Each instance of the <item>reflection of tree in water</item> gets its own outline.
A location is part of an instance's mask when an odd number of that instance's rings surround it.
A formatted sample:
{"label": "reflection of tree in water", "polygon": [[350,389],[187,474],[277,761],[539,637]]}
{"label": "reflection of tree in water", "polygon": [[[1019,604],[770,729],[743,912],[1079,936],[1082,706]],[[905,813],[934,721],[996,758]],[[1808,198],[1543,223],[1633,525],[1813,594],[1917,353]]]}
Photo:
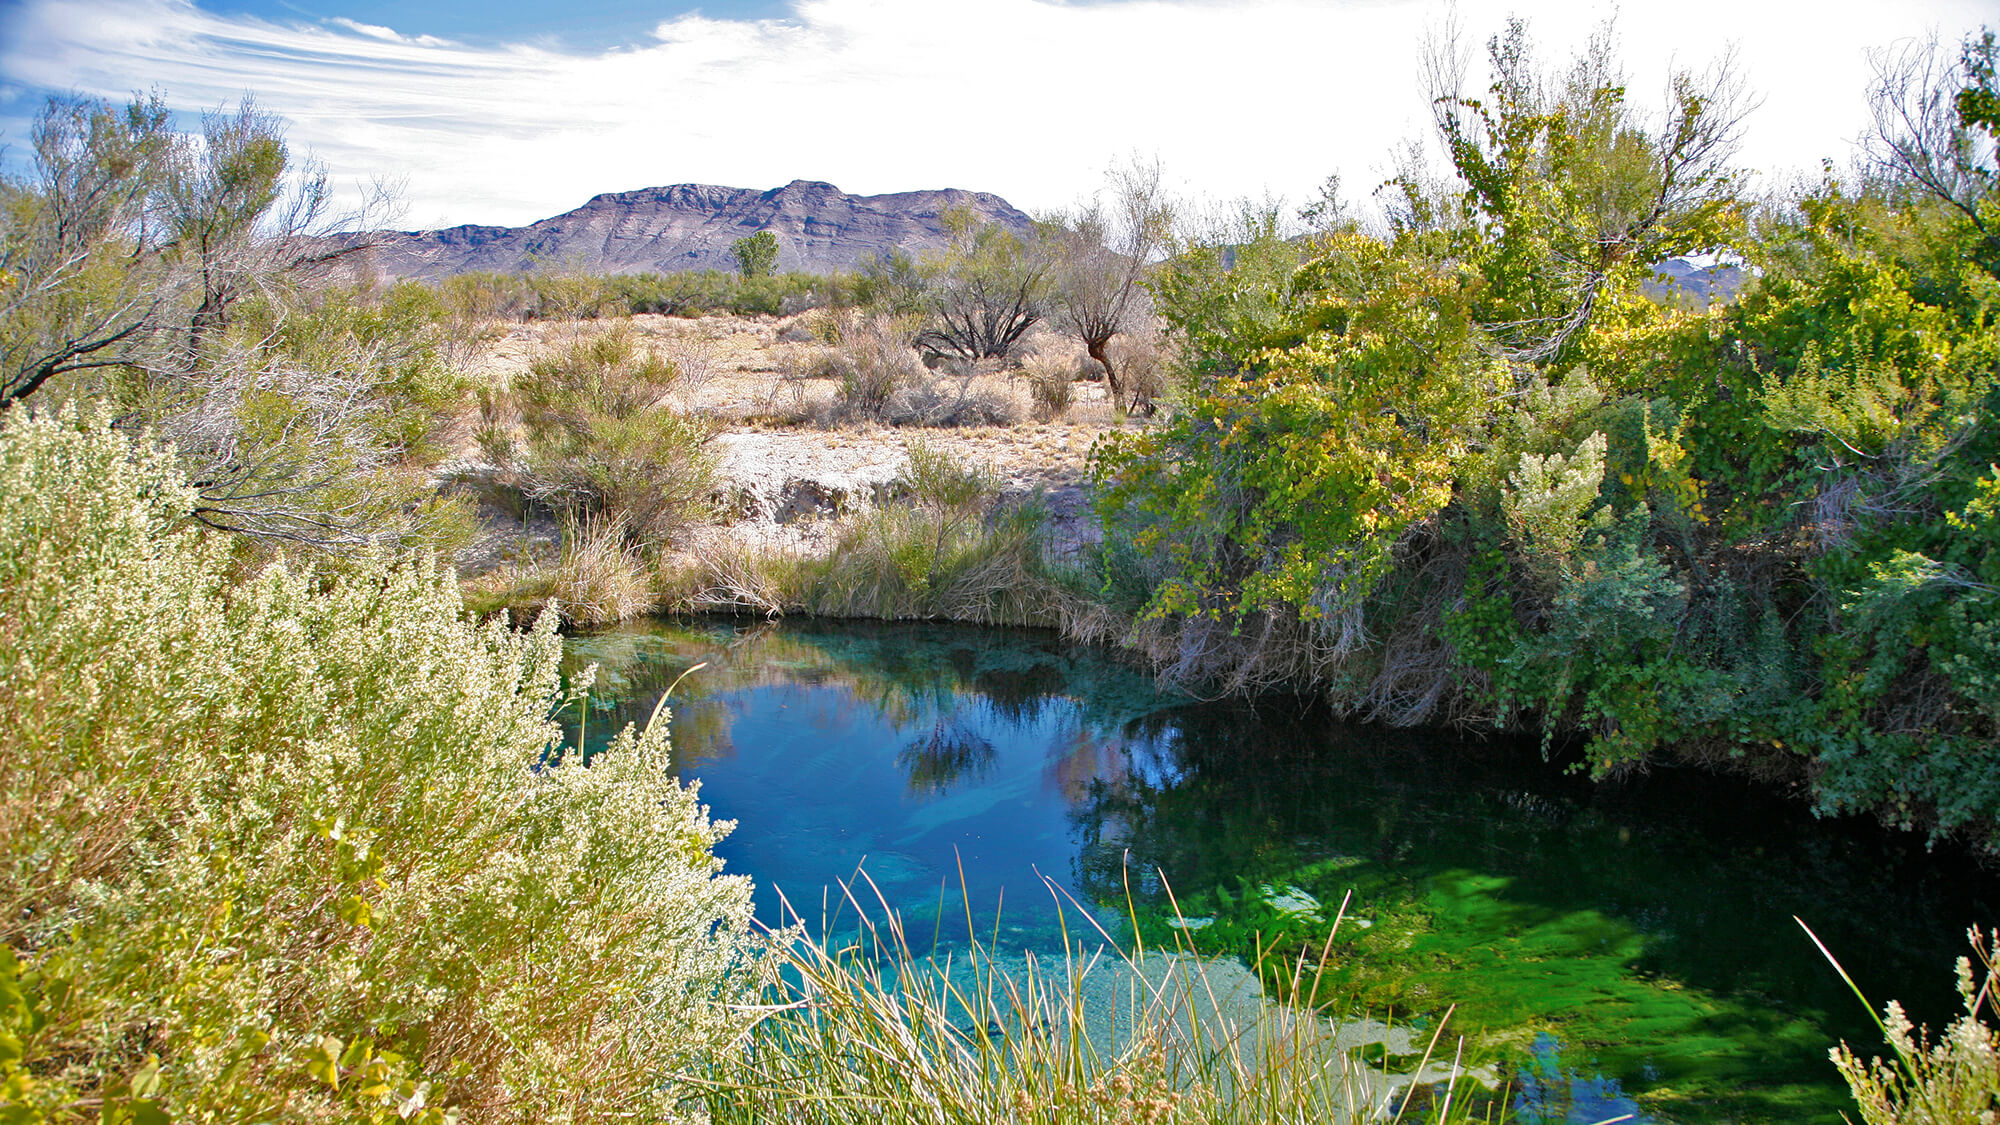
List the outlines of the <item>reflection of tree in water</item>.
{"label": "reflection of tree in water", "polygon": [[989,772],[996,755],[996,745],[980,733],[974,724],[960,713],[938,718],[930,732],[906,744],[897,756],[898,766],[905,772],[911,792],[941,794],[961,780],[978,780]]}

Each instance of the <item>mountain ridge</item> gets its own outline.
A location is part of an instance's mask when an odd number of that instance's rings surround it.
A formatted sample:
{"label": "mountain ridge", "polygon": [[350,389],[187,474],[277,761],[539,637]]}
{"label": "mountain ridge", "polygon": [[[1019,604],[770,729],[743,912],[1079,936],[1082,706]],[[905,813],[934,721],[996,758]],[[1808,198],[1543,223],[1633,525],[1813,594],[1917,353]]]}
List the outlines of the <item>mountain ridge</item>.
{"label": "mountain ridge", "polygon": [[578,207],[520,228],[471,224],[433,230],[381,232],[369,253],[372,269],[386,278],[436,279],[470,271],[519,272],[550,265],[609,274],[737,268],[730,244],[765,229],[779,239],[778,269],[817,273],[852,270],[874,255],[895,251],[916,254],[948,245],[942,214],[957,207],[1025,234],[1033,226],[1030,217],[996,194],[951,188],[859,196],[822,181],[798,180],[766,191],[692,182],[597,194]]}

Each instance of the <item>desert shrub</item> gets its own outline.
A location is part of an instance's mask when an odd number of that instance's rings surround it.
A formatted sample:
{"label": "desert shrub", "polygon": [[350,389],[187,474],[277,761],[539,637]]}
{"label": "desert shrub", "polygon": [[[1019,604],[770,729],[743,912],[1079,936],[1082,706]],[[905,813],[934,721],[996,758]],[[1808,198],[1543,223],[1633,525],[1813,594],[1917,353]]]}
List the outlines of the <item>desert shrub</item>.
{"label": "desert shrub", "polygon": [[611,278],[571,269],[555,269],[527,274],[527,282],[535,297],[534,313],[538,318],[560,320],[593,319],[611,314],[618,308],[618,294]]}
{"label": "desert shrub", "polygon": [[660,356],[674,369],[673,391],[684,402],[691,402],[723,369],[723,352],[715,338],[693,332],[684,332],[669,338],[660,345]]}
{"label": "desert shrub", "polygon": [[779,331],[777,338],[778,344],[809,344],[822,342],[823,338],[816,328],[812,317],[806,316],[795,320]]}
{"label": "desert shrub", "polygon": [[713,490],[717,459],[708,446],[716,428],[711,420],[672,408],[668,402],[679,376],[674,366],[641,345],[626,325],[564,343],[535,358],[513,387],[527,440],[513,467],[527,497],[578,519],[591,512],[620,519],[631,535],[648,541],[668,538],[703,511]]}
{"label": "desert shrub", "polygon": [[631,314],[648,313],[674,316],[698,315],[719,305],[729,288],[725,275],[714,271],[661,274],[652,272],[618,276],[609,280],[622,307]]}
{"label": "desert shrub", "polygon": [[945,427],[1013,425],[1020,420],[1021,412],[1017,398],[1001,387],[980,384],[970,377],[950,378],[931,377],[918,379],[899,390],[883,412],[883,419],[895,425]]}
{"label": "desert shrub", "polygon": [[1049,357],[1030,357],[1023,369],[1023,375],[1027,382],[1037,419],[1047,421],[1063,417],[1074,403],[1076,372],[1072,365]]}
{"label": "desert shrub", "polygon": [[420,558],[316,572],[275,567],[233,583],[222,538],[185,529],[193,494],[162,453],[132,445],[100,422],[0,415],[0,753],[0,1082],[9,1121],[322,1120],[671,1120],[691,1093],[672,1077],[745,1029],[727,1003],[756,987],[747,882],[719,875],[710,850],[723,831],[672,777],[664,730],[627,731],[592,761],[562,752],[551,709],[563,700],[552,617],[527,634],[467,622],[453,581]]}
{"label": "desert shrub", "polygon": [[214,528],[240,533],[264,552],[301,547],[342,552],[399,544],[451,550],[468,531],[467,515],[453,500],[436,495],[429,472],[457,444],[456,421],[470,397],[466,380],[450,359],[452,333],[443,304],[427,286],[328,285],[275,290],[235,300],[228,321],[207,328],[200,353],[181,355],[172,366],[149,362],[97,370],[55,389],[78,402],[106,401],[119,413],[121,427],[149,430],[175,450],[184,474],[198,486],[193,518]]}
{"label": "desert shrub", "polygon": [[435,283],[437,291],[452,316],[474,323],[492,320],[519,320],[527,318],[536,305],[536,293],[525,275],[488,272],[471,272],[454,275]]}
{"label": "desert shrub", "polygon": [[835,321],[833,346],[823,361],[827,374],[837,370],[841,379],[836,398],[838,417],[881,419],[898,393],[923,378],[922,368],[908,344],[907,323],[897,318],[850,316]]}
{"label": "desert shrub", "polygon": [[927,316],[914,341],[924,353],[954,357],[968,362],[1010,356],[1023,336],[1046,315],[1052,264],[1044,247],[996,223],[984,223],[968,209],[949,209],[939,217],[951,239],[948,249],[916,266],[916,304]]}

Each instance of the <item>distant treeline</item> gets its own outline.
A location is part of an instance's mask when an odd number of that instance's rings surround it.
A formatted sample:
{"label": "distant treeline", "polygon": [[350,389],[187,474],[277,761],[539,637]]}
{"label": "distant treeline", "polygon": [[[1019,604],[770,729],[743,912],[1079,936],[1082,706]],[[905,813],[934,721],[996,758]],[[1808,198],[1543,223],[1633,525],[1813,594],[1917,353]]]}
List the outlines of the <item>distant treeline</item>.
{"label": "distant treeline", "polygon": [[453,309],[480,317],[517,320],[594,318],[646,313],[688,317],[711,315],[788,315],[814,308],[852,304],[856,299],[858,278],[847,274],[822,275],[796,272],[759,276],[712,270],[611,275],[561,271],[541,271],[521,273],[469,272],[430,283]]}

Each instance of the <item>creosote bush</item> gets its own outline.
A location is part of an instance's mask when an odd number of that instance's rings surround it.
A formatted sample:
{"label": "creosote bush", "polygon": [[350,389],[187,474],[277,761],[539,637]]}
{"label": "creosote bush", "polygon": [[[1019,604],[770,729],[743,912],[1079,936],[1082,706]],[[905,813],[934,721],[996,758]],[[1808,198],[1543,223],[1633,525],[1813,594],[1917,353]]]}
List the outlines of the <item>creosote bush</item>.
{"label": "creosote bush", "polygon": [[629,534],[642,542],[664,542],[705,510],[715,486],[716,458],[708,445],[717,428],[710,419],[675,408],[669,400],[681,376],[675,365],[641,346],[627,324],[563,343],[537,356],[512,389],[526,437],[524,450],[511,450],[503,439],[490,443],[526,497],[579,521],[592,513],[621,521]]}
{"label": "creosote bush", "polygon": [[564,701],[552,616],[526,634],[466,621],[454,583],[423,557],[302,572],[278,565],[232,580],[226,539],[188,526],[194,495],[164,454],[84,417],[34,417],[18,409],[0,415],[0,739],[0,1095],[9,1122],[329,1120],[676,1120],[688,1095],[673,1073],[736,1038],[745,1022],[726,1005],[759,985],[746,880],[720,875],[710,848],[724,831],[671,775],[663,726],[626,732],[590,762],[563,752],[551,709]]}

